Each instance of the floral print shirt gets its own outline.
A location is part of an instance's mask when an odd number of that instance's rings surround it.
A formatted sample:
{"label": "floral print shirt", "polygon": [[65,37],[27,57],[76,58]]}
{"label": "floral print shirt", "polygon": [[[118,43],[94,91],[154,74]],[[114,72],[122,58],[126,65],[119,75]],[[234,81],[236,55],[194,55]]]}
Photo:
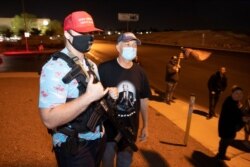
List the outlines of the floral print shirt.
{"label": "floral print shirt", "polygon": [[[59,58],[57,60],[53,60],[52,58],[43,66],[40,78],[40,82],[39,103],[39,108],[52,108],[58,105],[66,103],[66,99],[69,98],[77,98],[79,93],[79,91],[77,87],[78,85],[77,81],[75,79],[73,80],[68,84],[63,83],[62,79],[71,69],[64,60]],[[98,138],[102,137],[104,132],[100,132],[100,127],[97,127],[95,132],[89,132],[82,134],[78,134],[78,137],[81,138],[88,140],[94,140]],[[53,142],[54,146],[58,145],[60,147],[61,143],[66,141],[67,137],[67,136],[61,133],[57,133],[53,134]],[[61,52],[62,52],[68,55],[68,51],[65,47]],[[82,62],[84,68],[88,69],[88,68],[85,63],[86,62]],[[95,64],[94,69],[96,73],[97,69],[96,65]]]}

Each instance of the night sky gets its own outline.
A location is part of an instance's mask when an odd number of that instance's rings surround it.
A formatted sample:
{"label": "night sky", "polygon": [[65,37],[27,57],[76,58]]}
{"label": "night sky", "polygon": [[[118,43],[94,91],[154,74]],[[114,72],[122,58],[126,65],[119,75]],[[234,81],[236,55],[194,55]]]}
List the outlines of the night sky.
{"label": "night sky", "polygon": [[[130,28],[137,29],[147,29],[151,28],[161,30],[197,30],[202,29],[221,30],[225,30],[250,33],[250,0],[23,0],[26,12],[36,15],[38,17],[45,17],[62,21],[66,15],[73,11],[80,10],[84,10],[88,12],[93,16],[96,26],[102,29],[113,29],[126,28],[126,22],[118,22],[117,15],[119,13],[135,13],[139,14],[139,22],[129,22]],[[1,3],[0,17],[12,17],[22,12],[22,5],[21,0],[3,0],[2,5]]]}

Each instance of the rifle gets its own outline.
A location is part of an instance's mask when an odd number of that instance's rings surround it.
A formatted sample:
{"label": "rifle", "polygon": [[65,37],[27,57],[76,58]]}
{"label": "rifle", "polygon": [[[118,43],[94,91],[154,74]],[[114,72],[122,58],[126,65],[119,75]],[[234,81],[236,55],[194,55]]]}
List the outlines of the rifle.
{"label": "rifle", "polygon": [[[115,102],[111,97],[107,96],[106,98],[106,96],[101,99],[100,100],[95,102],[96,103],[95,108],[87,124],[87,127],[92,131],[94,131],[97,124],[100,119],[103,118],[109,119],[110,121],[114,126],[122,135],[133,151],[138,151],[138,148],[135,143],[133,139],[134,134],[130,128],[127,128],[121,125],[121,124],[116,118],[116,113],[114,109],[115,107]],[[74,79],[78,80],[79,86],[84,86],[86,90],[87,84],[88,76],[83,70],[80,65],[76,64],[77,65],[73,66],[71,70],[64,76],[63,81],[64,83],[68,83]],[[88,71],[94,76],[94,83],[99,82],[100,82],[93,71],[92,70]]]}

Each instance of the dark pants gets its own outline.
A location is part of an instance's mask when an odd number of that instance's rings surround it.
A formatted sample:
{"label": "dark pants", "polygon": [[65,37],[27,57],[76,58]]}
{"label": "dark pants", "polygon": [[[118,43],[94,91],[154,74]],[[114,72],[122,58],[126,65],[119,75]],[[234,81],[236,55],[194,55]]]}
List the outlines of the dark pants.
{"label": "dark pants", "polygon": [[221,158],[225,157],[226,156],[226,152],[229,145],[232,144],[232,143],[234,139],[235,138],[221,138],[219,143],[219,147],[217,156]]}
{"label": "dark pants", "polygon": [[[117,143],[115,142],[107,142],[105,151],[103,156],[102,163],[102,167],[114,167],[114,162],[116,162],[116,167],[130,167],[132,162],[133,152],[131,149],[126,149],[122,151],[117,151]],[[116,156],[116,160],[115,158]]]}
{"label": "dark pants", "polygon": [[92,141],[92,140],[82,142],[79,144],[77,152],[74,154],[69,153],[64,146],[54,148],[55,153],[57,161],[59,167],[84,167],[82,166],[91,167],[96,167],[100,166],[100,162],[104,151],[104,140],[106,139],[102,138],[104,139],[97,139]]}
{"label": "dark pants", "polygon": [[209,92],[209,111],[208,116],[210,117],[215,116],[215,108],[218,102],[220,95],[220,93],[211,94],[213,93],[211,92]]}
{"label": "dark pants", "polygon": [[175,89],[177,85],[177,82],[167,82],[166,85],[166,101],[168,101],[168,102],[172,100],[173,100],[173,96]]}

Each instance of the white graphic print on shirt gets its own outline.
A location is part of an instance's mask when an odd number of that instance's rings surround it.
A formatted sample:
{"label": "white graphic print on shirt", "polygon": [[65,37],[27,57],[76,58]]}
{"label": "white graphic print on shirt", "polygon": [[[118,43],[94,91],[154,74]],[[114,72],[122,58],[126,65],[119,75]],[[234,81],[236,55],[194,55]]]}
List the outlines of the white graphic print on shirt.
{"label": "white graphic print on shirt", "polygon": [[134,85],[131,82],[127,81],[122,81],[122,82],[118,84],[118,87],[119,97],[117,101],[118,117],[130,117],[136,113],[135,108],[136,97],[136,93]]}

